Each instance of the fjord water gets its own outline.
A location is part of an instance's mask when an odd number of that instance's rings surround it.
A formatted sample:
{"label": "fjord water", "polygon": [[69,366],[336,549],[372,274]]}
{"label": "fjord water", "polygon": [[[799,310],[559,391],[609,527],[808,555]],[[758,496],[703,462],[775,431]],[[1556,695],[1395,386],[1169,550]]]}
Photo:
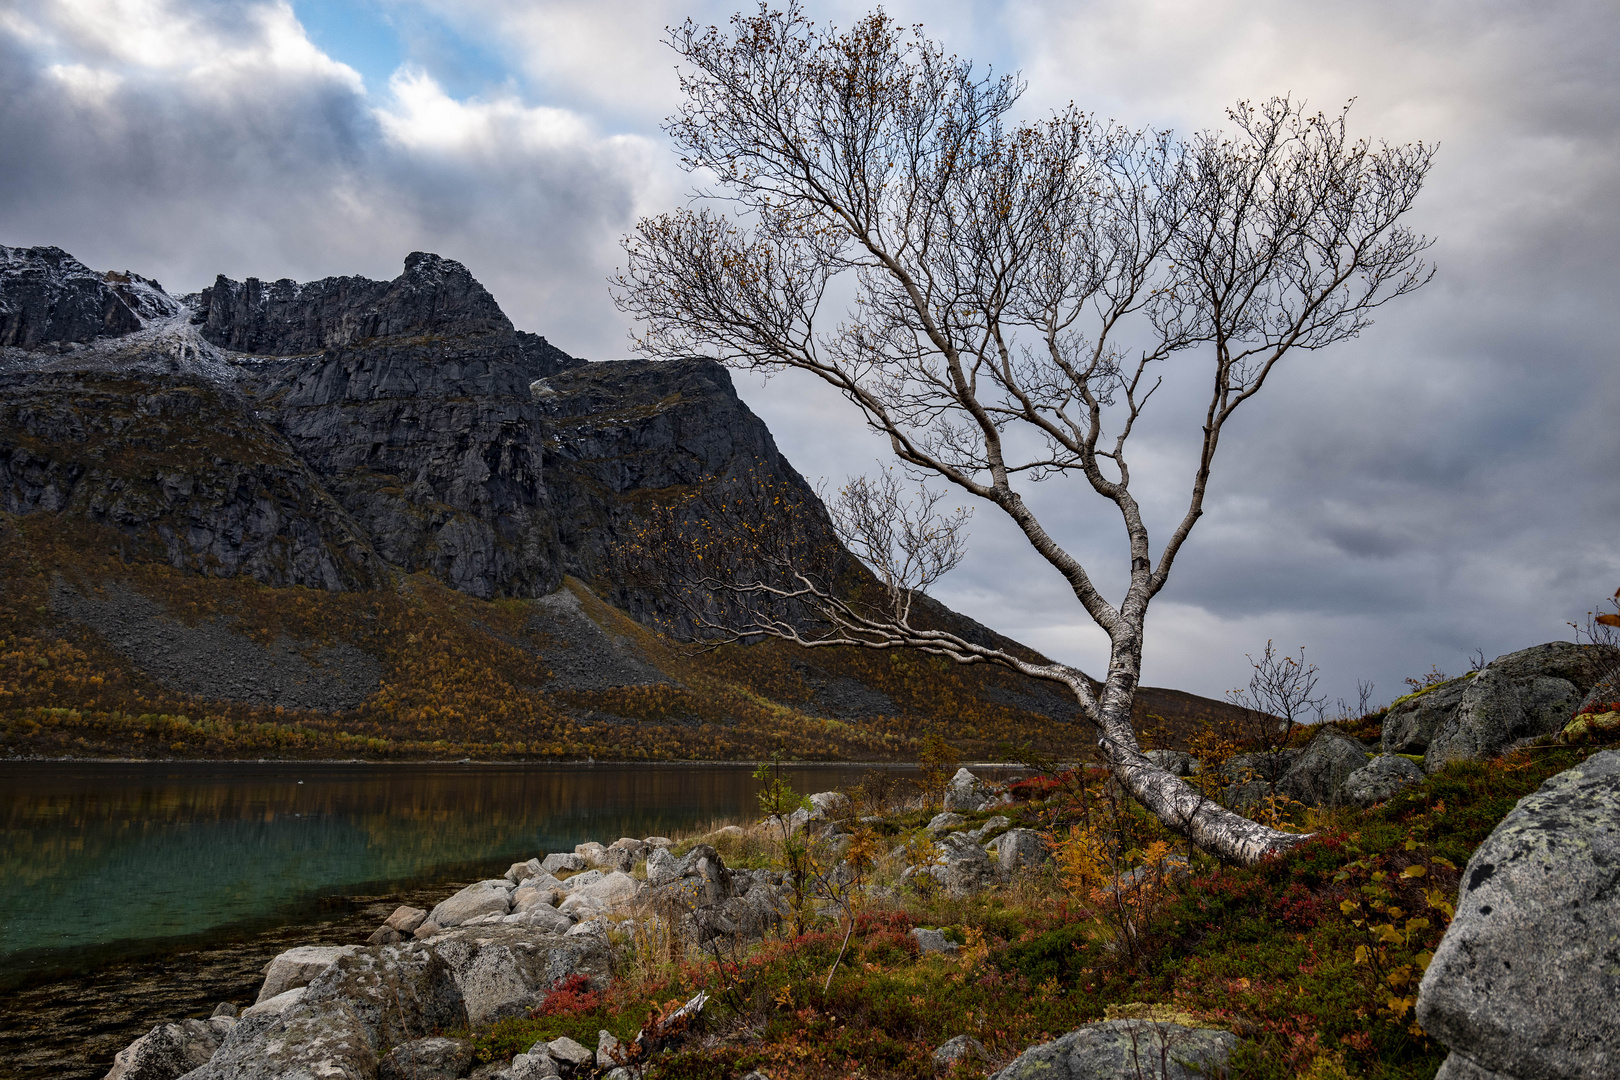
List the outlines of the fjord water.
{"label": "fjord water", "polygon": [[[0,762],[0,1076],[8,1080],[95,1080],[106,1073],[114,1053],[161,1021],[207,1015],[219,1000],[252,1003],[265,961],[293,945],[360,943],[399,902],[428,907],[462,884],[502,873],[511,862],[590,841],[678,833],[754,811],[758,784],[747,765],[425,765]],[[802,793],[849,786],[867,770],[860,766],[785,767],[784,776]]]}
{"label": "fjord water", "polygon": [[[236,925],[294,921],[331,894],[361,892],[375,895],[454,879],[499,875],[511,861],[574,847],[578,842],[688,830],[753,810],[758,783],[742,765],[416,765],[0,762],[0,987],[26,979],[29,972],[102,951],[129,953]],[[860,767],[791,768],[787,774],[800,791],[815,791],[854,783]]]}

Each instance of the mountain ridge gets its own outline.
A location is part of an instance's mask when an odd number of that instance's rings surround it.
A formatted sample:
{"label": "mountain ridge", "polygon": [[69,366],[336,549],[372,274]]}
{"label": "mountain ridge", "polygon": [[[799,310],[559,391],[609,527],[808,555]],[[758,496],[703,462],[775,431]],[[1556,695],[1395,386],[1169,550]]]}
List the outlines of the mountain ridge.
{"label": "mountain ridge", "polygon": [[[392,282],[341,276],[307,282],[218,279],[200,293],[175,298],[139,274],[97,274],[58,248],[0,248],[0,525],[24,588],[8,589],[10,640],[42,656],[72,640],[85,686],[43,690],[32,673],[10,697],[37,725],[44,710],[119,704],[104,712],[227,717],[232,730],[292,711],[319,743],[331,721],[390,745],[496,746],[500,732],[469,713],[506,714],[520,754],[689,756],[703,741],[685,732],[760,724],[767,734],[715,736],[739,753],[761,753],[794,722],[822,735],[786,740],[842,756],[901,756],[924,729],[959,730],[966,745],[987,747],[998,732],[1017,742],[1076,710],[1060,692],[995,671],[940,672],[919,656],[900,662],[771,644],[698,655],[648,628],[682,629],[673,605],[615,575],[613,553],[649,507],[722,482],[773,483],[801,495],[814,540],[838,545],[818,499],[712,360],[586,362],[515,326],[461,262],[415,251]],[[420,618],[465,674],[475,669],[520,706],[447,683],[374,627]],[[193,629],[169,634],[203,664],[211,648],[244,672],[184,671],[163,649],[165,618]],[[356,648],[376,662],[377,692],[362,700],[354,682],[327,677]],[[930,615],[977,635],[993,632],[930,601]],[[468,695],[465,716],[434,704],[434,693]],[[1177,715],[1219,714],[1222,702],[1176,703]],[[20,718],[13,712],[4,747],[17,752]],[[119,703],[84,687],[122,685]],[[324,706],[315,687],[342,687]]]}

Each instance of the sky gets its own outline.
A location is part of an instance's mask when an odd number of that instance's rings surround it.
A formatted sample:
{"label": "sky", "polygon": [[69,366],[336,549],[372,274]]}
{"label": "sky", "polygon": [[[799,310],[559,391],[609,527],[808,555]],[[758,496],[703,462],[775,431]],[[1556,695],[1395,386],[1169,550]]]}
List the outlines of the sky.
{"label": "sky", "polygon": [[[1217,697],[1248,680],[1248,659],[1271,641],[1319,666],[1330,702],[1371,681],[1376,703],[1405,692],[1405,678],[1561,638],[1620,584],[1620,376],[1620,7],[1607,0],[1345,0],[1010,0],[886,4],[955,53],[1028,81],[1018,114],[1032,119],[1071,102],[1102,117],[1189,133],[1220,127],[1231,103],[1289,93],[1331,113],[1352,98],[1351,134],[1377,140],[1438,142],[1438,158],[1408,223],[1434,238],[1435,281],[1385,310],[1360,338],[1290,361],[1227,430],[1205,514],[1149,615],[1143,681]],[[216,276],[309,279],[340,273],[392,279],[408,252],[425,249],[465,262],[519,326],[592,360],[628,355],[630,326],[606,286],[637,217],[679,207],[692,187],[660,127],[680,99],[664,28],[688,18],[722,25],[737,8],[701,0],[0,0],[0,244],[61,246],[92,267],[146,273],[176,293],[199,290]],[[978,509],[968,559],[933,591],[948,604],[1055,657],[1101,672],[1107,644],[1056,575],[993,508]],[[861,428],[842,401],[798,378],[736,375],[738,389],[803,475],[835,483],[886,464],[885,446]],[[1042,515],[1117,597],[1122,582],[1120,529],[1085,492],[1057,481],[1030,494]],[[1186,500],[1190,412],[1173,397],[1145,439],[1136,479],[1152,518]],[[869,10],[862,4],[809,2],[814,19],[846,26]]]}

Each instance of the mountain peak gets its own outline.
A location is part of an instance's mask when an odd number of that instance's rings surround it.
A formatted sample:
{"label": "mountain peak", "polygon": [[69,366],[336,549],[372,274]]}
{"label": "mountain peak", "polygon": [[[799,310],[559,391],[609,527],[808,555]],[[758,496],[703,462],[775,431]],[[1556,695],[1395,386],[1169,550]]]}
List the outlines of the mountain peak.
{"label": "mountain peak", "polygon": [[302,284],[286,278],[267,283],[251,277],[241,283],[219,275],[214,285],[202,292],[196,320],[203,324],[203,336],[215,344],[239,352],[262,355],[301,355],[380,338],[434,335],[513,335],[513,326],[488,290],[459,262],[426,252],[412,252],[405,260],[402,275],[387,283],[357,276],[331,277]]}
{"label": "mountain peak", "polygon": [[95,272],[58,246],[40,246],[25,248],[0,246],[0,344],[29,350],[50,349],[133,333],[154,319],[176,315],[182,305],[167,294],[159,283],[133,273]]}

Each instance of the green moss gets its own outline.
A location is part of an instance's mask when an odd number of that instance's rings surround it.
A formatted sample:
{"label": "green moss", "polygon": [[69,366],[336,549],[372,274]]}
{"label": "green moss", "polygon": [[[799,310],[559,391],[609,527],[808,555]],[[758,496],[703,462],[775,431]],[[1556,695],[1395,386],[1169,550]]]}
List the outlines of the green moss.
{"label": "green moss", "polygon": [[1465,675],[1428,686],[1411,693],[1395,698],[1385,710],[1385,714],[1398,706],[1443,688],[1448,687],[1472,677],[1472,675]]}

